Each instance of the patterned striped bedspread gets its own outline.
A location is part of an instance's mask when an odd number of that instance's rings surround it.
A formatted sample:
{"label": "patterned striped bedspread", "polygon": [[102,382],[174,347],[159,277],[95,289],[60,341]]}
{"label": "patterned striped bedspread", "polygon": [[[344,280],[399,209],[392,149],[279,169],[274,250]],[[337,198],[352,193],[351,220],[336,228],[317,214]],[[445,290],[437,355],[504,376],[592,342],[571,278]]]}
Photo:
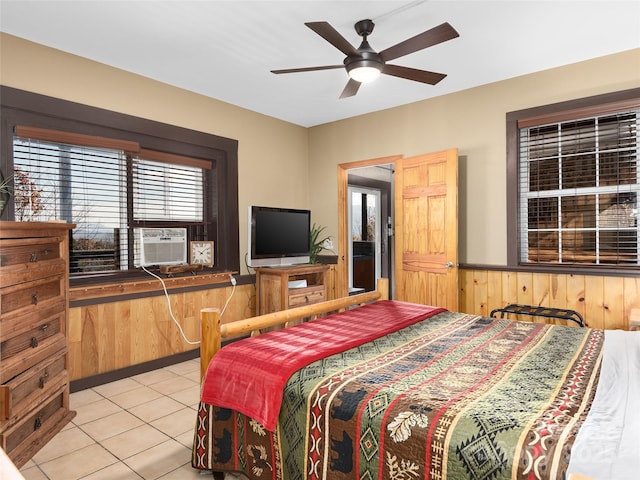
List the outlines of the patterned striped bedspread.
{"label": "patterned striped bedspread", "polygon": [[598,383],[604,338],[603,331],[488,318],[445,311],[423,321],[367,343],[314,362],[295,373],[286,384],[277,429],[271,433],[254,420],[231,410],[200,403],[191,461],[195,468],[219,471],[242,471],[251,479],[313,480],[318,479],[437,479],[565,479],[573,441],[587,415]]}

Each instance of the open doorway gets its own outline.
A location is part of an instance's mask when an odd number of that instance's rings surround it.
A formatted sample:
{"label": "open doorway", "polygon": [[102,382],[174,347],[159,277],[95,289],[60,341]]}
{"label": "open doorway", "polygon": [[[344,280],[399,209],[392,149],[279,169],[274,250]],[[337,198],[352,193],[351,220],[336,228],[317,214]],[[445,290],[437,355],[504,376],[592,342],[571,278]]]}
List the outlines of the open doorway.
{"label": "open doorway", "polygon": [[393,250],[393,164],[383,164],[365,167],[348,169],[348,191],[347,196],[348,218],[348,267],[349,293],[352,294],[375,290],[378,278],[385,277],[392,281]]}

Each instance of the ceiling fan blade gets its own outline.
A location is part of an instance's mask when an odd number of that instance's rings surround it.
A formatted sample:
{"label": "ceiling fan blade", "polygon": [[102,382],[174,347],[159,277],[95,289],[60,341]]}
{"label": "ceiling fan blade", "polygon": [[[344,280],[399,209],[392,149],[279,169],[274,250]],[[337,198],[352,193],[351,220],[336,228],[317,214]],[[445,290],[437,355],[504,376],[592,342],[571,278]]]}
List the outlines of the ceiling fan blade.
{"label": "ceiling fan blade", "polygon": [[448,22],[442,24],[379,52],[380,57],[386,62],[415,52],[440,43],[450,40],[459,36],[459,34]]}
{"label": "ceiling fan blade", "polygon": [[348,56],[357,56],[358,54],[357,50],[337,31],[327,22],[309,22],[304,24],[342,52]]}
{"label": "ceiling fan blade", "polygon": [[435,85],[448,75],[444,74],[416,69],[408,67],[385,64],[382,70],[382,73],[393,76],[406,79],[428,84]]}
{"label": "ceiling fan blade", "polygon": [[330,65],[326,66],[308,67],[288,69],[271,70],[271,73],[277,74],[292,73],[304,72],[324,70],[335,69],[341,68],[342,70],[344,67],[343,63],[339,65]]}
{"label": "ceiling fan blade", "polygon": [[350,78],[339,98],[341,99],[350,97],[355,96],[361,84],[361,83],[356,81]]}

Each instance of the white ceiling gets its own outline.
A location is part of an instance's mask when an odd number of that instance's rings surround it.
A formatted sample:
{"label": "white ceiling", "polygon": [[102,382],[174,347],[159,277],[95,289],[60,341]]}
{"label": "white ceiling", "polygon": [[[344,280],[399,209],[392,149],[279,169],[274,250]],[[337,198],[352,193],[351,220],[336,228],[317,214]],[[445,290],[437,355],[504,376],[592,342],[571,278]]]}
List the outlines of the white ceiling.
{"label": "white ceiling", "polygon": [[[1,31],[306,127],[405,104],[541,70],[640,47],[640,0],[625,1],[609,0],[587,1],[458,0],[386,1],[259,1],[55,0],[0,0]],[[460,37],[393,61],[394,64],[449,74],[439,85],[432,86],[384,75],[374,83],[362,85],[356,97],[338,99],[348,79],[343,69],[275,75],[269,70],[340,64],[345,55],[304,25],[305,21],[327,21],[357,48],[361,40],[353,29],[355,21],[370,17],[377,26],[368,41],[377,52],[446,21],[459,32]]]}

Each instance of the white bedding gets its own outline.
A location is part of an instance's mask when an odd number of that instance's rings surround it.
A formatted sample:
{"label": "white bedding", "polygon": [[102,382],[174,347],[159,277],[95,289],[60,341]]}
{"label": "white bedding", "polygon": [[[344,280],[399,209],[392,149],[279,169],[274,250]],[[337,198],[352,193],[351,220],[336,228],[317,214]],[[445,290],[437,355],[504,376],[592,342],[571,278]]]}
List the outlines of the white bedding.
{"label": "white bedding", "polygon": [[640,332],[629,332],[614,330],[607,330],[605,336],[602,369],[593,404],[586,420],[578,434],[572,450],[568,473],[577,473],[599,480],[635,480],[640,478]]}

